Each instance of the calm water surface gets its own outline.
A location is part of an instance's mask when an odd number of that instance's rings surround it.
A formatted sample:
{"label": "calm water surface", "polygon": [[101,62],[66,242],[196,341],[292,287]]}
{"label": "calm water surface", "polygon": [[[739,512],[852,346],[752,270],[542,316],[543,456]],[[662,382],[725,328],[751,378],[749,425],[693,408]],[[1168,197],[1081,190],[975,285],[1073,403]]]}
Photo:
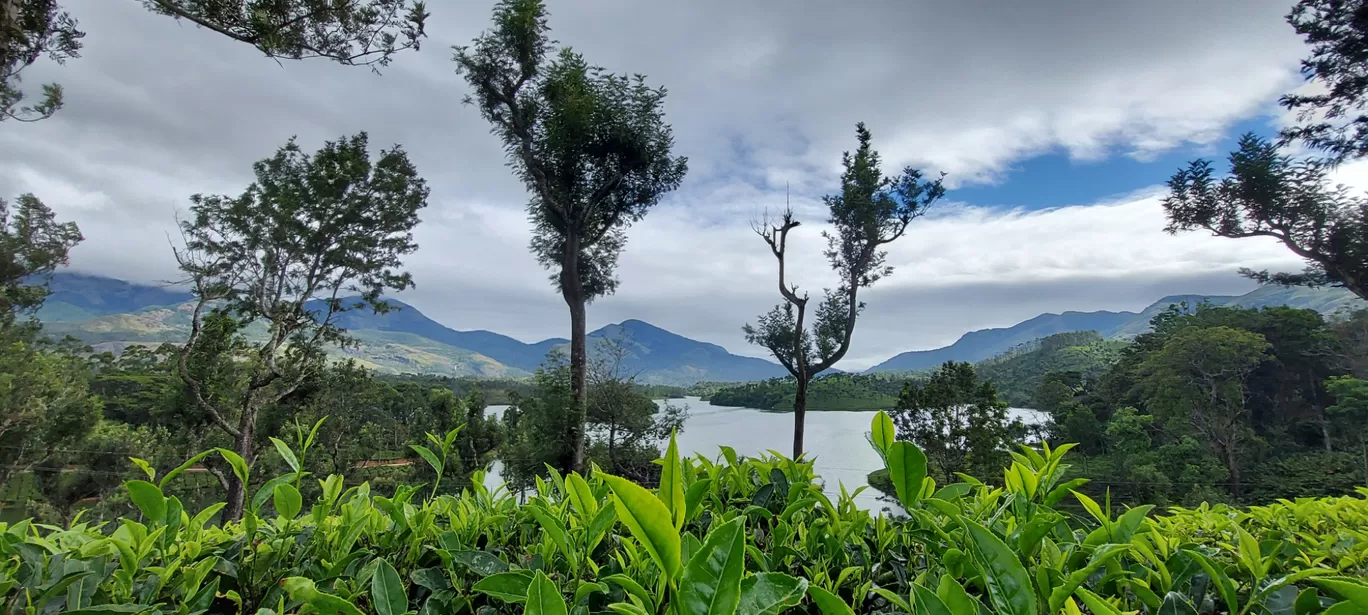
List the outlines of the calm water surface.
{"label": "calm water surface", "polygon": [[[668,403],[689,408],[689,416],[677,440],[682,455],[700,453],[709,458],[721,458],[720,446],[731,446],[739,455],[756,456],[770,449],[788,456],[792,447],[793,414],[740,407],[715,406],[694,396],[681,399],[657,400],[658,404]],[[814,460],[816,473],[824,480],[826,493],[834,500],[839,494],[841,484],[850,492],[867,485],[866,477],[869,473],[882,467],[882,461],[866,440],[875,411],[839,411],[835,412],[808,412],[806,416],[805,447],[809,458]],[[878,491],[869,488],[856,498],[862,507],[878,510],[890,504],[879,499]],[[1038,421],[1035,410],[1012,408],[1010,415],[1029,423]],[[486,478],[486,484],[492,488],[500,484],[498,462]],[[489,406],[486,413],[500,415],[508,406]]]}

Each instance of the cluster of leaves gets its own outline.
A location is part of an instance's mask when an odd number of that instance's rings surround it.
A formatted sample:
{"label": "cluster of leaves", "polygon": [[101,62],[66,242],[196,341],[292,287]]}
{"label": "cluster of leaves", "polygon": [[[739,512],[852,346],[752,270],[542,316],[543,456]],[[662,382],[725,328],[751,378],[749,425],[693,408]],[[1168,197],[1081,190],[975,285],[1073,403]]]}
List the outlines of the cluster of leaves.
{"label": "cluster of leaves", "polygon": [[[1068,613],[1274,613],[1348,615],[1368,609],[1368,585],[1361,580],[1365,499],[1311,500],[1242,512],[1225,509],[1182,510],[1149,518],[1152,505],[1116,512],[1075,490],[1084,480],[1065,481],[1064,448],[1022,449],[996,488],[967,476],[942,487],[926,475],[926,457],[913,443],[895,440],[892,420],[881,412],[872,424],[871,441],[885,461],[906,516],[870,515],[843,488],[833,502],[807,462],[774,455],[743,459],[724,446],[719,459],[681,458],[671,438],[656,493],[594,466],[589,475],[552,473],[521,506],[504,490],[488,491],[479,472],[460,494],[441,494],[436,487],[458,432],[431,436],[423,455],[438,475],[431,488],[404,485],[388,496],[372,492],[368,482],[347,489],[340,474],[316,480],[303,468],[320,426],[297,435],[295,446],[272,440],[291,470],[266,482],[253,496],[241,522],[210,525],[222,503],[192,513],[164,489],[190,466],[209,455],[223,456],[248,484],[249,467],[229,449],[209,450],[159,478],[154,470],[125,486],[141,517],[121,519],[115,526],[71,525],[65,528],[26,521],[0,527],[0,597],[6,612],[143,613],[203,614],[207,612],[360,614],[449,613],[765,615],[799,611],[827,615],[900,612],[945,615]],[[1067,499],[1076,499],[1088,516],[1078,518],[1056,509]],[[304,490],[317,494],[306,511]]]}

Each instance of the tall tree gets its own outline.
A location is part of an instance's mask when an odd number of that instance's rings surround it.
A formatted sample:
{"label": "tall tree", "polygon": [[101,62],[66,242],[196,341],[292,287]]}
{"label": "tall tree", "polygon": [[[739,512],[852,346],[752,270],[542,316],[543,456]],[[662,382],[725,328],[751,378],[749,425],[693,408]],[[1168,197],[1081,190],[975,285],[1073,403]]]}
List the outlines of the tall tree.
{"label": "tall tree", "polygon": [[1256,436],[1250,425],[1249,409],[1246,404],[1248,390],[1247,379],[1268,356],[1269,344],[1261,334],[1225,326],[1209,327],[1186,327],[1173,334],[1158,352],[1147,358],[1142,368],[1145,375],[1139,386],[1152,396],[1151,407],[1170,421],[1189,426],[1207,443],[1228,469],[1234,497],[1240,498],[1242,461],[1249,445]]}
{"label": "tall tree", "polygon": [[1168,182],[1170,193],[1162,202],[1168,218],[1167,232],[1173,233],[1201,228],[1226,238],[1273,237],[1307,262],[1306,270],[1298,274],[1240,270],[1246,275],[1264,283],[1313,286],[1341,286],[1368,300],[1368,199],[1351,194],[1347,187],[1330,187],[1325,163],[1313,160],[1295,160],[1281,153],[1275,144],[1248,133],[1240,139],[1239,149],[1229,155],[1230,176],[1215,181],[1211,162],[1199,159],[1175,174]]}
{"label": "tall tree", "polygon": [[[428,15],[424,1],[412,0],[140,0],[149,11],[191,23],[256,48],[269,57],[279,59],[326,58],[345,65],[379,67],[388,65],[397,52],[418,48],[425,35],[425,25]],[[56,84],[44,84],[42,98],[33,105],[23,106],[20,72],[44,56],[59,63],[78,57],[84,33],[77,28],[77,21],[61,8],[59,0],[0,0],[0,120],[35,121],[49,117],[63,105],[62,88]]]}
{"label": "tall tree", "polygon": [[530,248],[544,266],[555,272],[551,278],[569,308],[571,324],[570,365],[574,414],[568,427],[572,445],[557,463],[563,470],[580,469],[584,456],[587,366],[586,305],[594,299],[614,291],[618,282],[613,275],[617,260],[626,242],[625,227],[642,218],[666,193],[678,187],[687,170],[687,158],[672,156],[673,134],[663,116],[664,89],[647,87],[644,76],[628,77],[607,73],[566,47],[552,58],[546,7],[541,0],[501,0],[493,11],[493,29],[482,34],[471,46],[455,47],[455,63],[474,91],[465,102],[476,105],[504,144],[510,164],[531,194],[528,210],[534,230]]}
{"label": "tall tree", "polygon": [[767,348],[796,380],[794,411],[793,457],[803,454],[807,391],[813,377],[837,364],[849,350],[857,316],[865,304],[858,299],[859,288],[868,287],[894,270],[886,261],[884,246],[903,236],[912,220],[922,215],[933,202],[945,195],[941,180],[923,181],[921,171],[908,167],[896,178],[882,175],[879,154],[871,147],[871,135],[862,122],[856,128],[858,147],[854,154],[842,153],[841,193],[822,197],[830,213],[827,222],[833,229],[822,233],[828,245],[825,255],[841,280],[836,290],[827,289],[821,302],[815,308],[810,332],[806,322],[809,297],[787,279],[786,262],[789,232],[800,225],[790,208],[785,210],[778,220],[763,220],[754,227],[778,261],[778,288],[784,302],[758,318],[758,324],[742,327],[748,342]]}
{"label": "tall tree", "polygon": [[1307,94],[1290,94],[1281,98],[1280,104],[1297,114],[1302,123],[1283,129],[1282,134],[1284,143],[1299,141],[1314,149],[1326,152],[1333,164],[1368,154],[1368,113],[1364,113],[1368,98],[1368,73],[1363,68],[1368,62],[1368,4],[1361,0],[1300,0],[1287,16],[1287,20],[1311,47],[1311,55],[1301,61],[1301,72],[1306,79],[1320,86],[1320,91]]}
{"label": "tall tree", "polygon": [[1024,427],[1008,420],[1007,404],[999,400],[993,384],[980,381],[973,366],[968,363],[950,361],[940,366],[925,384],[907,381],[892,416],[900,439],[914,442],[922,449],[947,484],[954,481],[956,471],[979,475],[1001,468],[1015,432],[1023,431]]}
{"label": "tall tree", "polygon": [[[402,270],[401,257],[417,249],[411,234],[429,191],[401,147],[382,151],[377,161],[370,160],[366,132],[326,144],[310,157],[292,139],[273,156],[254,164],[256,179],[239,197],[192,195],[192,219],[181,223],[186,245],[175,253],[196,297],[189,338],[179,357],[179,372],[198,406],[234,443],[233,449],[251,466],[255,458],[257,417],[261,409],[286,397],[323,366],[324,345],[348,343],[349,337],[332,321],[338,313],[365,307],[381,313],[391,307],[380,297],[385,290],[401,290],[413,286],[411,276]],[[257,322],[266,330],[265,339],[251,344],[246,356],[250,368],[243,384],[228,400],[215,400],[203,374],[189,365],[201,343],[222,343],[213,336],[201,337],[210,313],[232,320],[238,330]],[[242,516],[246,486],[232,474],[223,477],[229,495],[224,519],[236,519]]]}
{"label": "tall tree", "polygon": [[19,316],[33,313],[41,306],[48,293],[46,280],[56,268],[67,264],[70,250],[84,239],[74,222],[57,222],[52,211],[32,194],[24,194],[17,199],[13,210],[4,199],[0,199],[0,331],[8,330]]}

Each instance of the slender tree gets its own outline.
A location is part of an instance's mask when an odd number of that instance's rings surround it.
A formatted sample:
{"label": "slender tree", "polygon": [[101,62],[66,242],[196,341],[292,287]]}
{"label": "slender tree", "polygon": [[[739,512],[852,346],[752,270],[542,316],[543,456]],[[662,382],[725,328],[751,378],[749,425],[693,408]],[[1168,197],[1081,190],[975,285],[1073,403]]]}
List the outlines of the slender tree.
{"label": "slender tree", "polygon": [[912,220],[923,214],[932,203],[945,195],[941,180],[923,180],[922,172],[908,166],[899,177],[882,176],[879,154],[871,148],[871,134],[861,122],[856,129],[859,146],[854,154],[844,152],[840,194],[824,196],[832,230],[822,232],[828,243],[825,255],[841,280],[836,290],[827,289],[821,302],[815,308],[810,332],[806,321],[809,296],[787,280],[786,261],[789,233],[800,224],[789,208],[776,220],[764,220],[753,227],[778,261],[778,288],[784,302],[758,318],[758,324],[742,327],[748,342],[767,348],[795,379],[793,457],[803,454],[806,397],[811,378],[835,365],[849,350],[856,319],[864,305],[858,298],[859,289],[869,286],[894,270],[886,261],[884,246],[903,236]]}
{"label": "slender tree", "polygon": [[[273,156],[254,164],[256,179],[239,197],[192,195],[192,219],[181,223],[186,245],[175,253],[196,297],[189,338],[180,353],[178,370],[199,409],[234,441],[233,450],[252,466],[258,411],[290,394],[323,367],[324,345],[349,343],[346,333],[333,322],[336,314],[365,307],[381,313],[390,307],[381,297],[382,292],[412,287],[411,275],[402,271],[401,257],[417,249],[411,234],[429,191],[401,148],[382,151],[377,161],[370,160],[366,132],[325,144],[314,156],[305,155],[292,139]],[[224,335],[202,335],[215,320],[230,319],[236,331],[258,322],[266,331],[265,339],[251,344],[246,353],[248,368],[245,380],[227,401],[210,394],[204,371],[191,368],[201,346],[222,344]],[[245,485],[233,474],[222,474],[229,495],[224,519],[238,519],[243,513]]]}
{"label": "slender tree", "polygon": [[1230,238],[1271,237],[1279,240],[1290,250],[1307,261],[1307,268],[1301,273],[1273,273],[1244,269],[1240,272],[1263,283],[1314,286],[1341,286],[1368,300],[1368,199],[1354,195],[1344,186],[1332,188],[1326,177],[1328,166],[1316,160],[1296,161],[1280,152],[1276,145],[1249,133],[1240,139],[1239,149],[1229,156],[1230,176],[1214,180],[1212,164],[1201,159],[1178,171],[1168,182],[1170,192],[1162,202],[1168,218],[1168,233],[1203,228],[1218,236]]}
{"label": "slender tree", "polygon": [[1311,47],[1311,55],[1301,62],[1301,74],[1309,81],[1321,86],[1318,92],[1303,94],[1288,94],[1280,100],[1281,105],[1297,113],[1300,122],[1281,131],[1284,144],[1299,141],[1312,148],[1326,152],[1333,164],[1368,154],[1368,114],[1364,111],[1368,102],[1368,72],[1363,68],[1368,62],[1368,4],[1361,0],[1300,0],[1287,16],[1287,20]]}
{"label": "slender tree", "polygon": [[[237,41],[251,45],[272,59],[326,58],[345,65],[368,66],[375,70],[390,63],[396,53],[409,49],[419,49],[428,15],[424,1],[418,0],[140,0],[149,11],[187,21]],[[34,104],[23,106],[24,94],[20,88],[20,72],[44,56],[59,63],[78,57],[84,32],[78,29],[77,21],[61,8],[59,0],[0,0],[0,120],[35,121],[49,117],[63,105],[62,88],[57,83],[42,85],[42,97]]]}
{"label": "slender tree", "polygon": [[552,57],[546,8],[541,0],[501,0],[493,11],[493,28],[476,39],[471,47],[455,47],[455,62],[474,92],[464,102],[476,105],[504,144],[510,164],[531,194],[528,210],[534,230],[530,248],[543,265],[554,272],[551,278],[569,308],[571,324],[570,365],[574,414],[567,435],[572,444],[558,463],[562,470],[579,469],[583,462],[587,364],[586,305],[594,299],[614,291],[618,282],[613,275],[617,260],[626,242],[625,228],[643,217],[666,193],[678,187],[687,170],[687,158],[672,156],[673,134],[663,115],[664,88],[649,88],[640,74],[632,78],[603,72],[566,47]]}

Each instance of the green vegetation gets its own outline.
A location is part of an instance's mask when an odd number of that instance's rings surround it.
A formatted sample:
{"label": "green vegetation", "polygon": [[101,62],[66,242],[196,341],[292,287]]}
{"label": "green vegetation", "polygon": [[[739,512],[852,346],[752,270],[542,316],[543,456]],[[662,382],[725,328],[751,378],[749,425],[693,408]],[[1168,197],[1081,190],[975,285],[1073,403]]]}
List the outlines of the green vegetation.
{"label": "green vegetation", "polygon": [[1368,465],[1357,462],[1368,424],[1357,420],[1355,379],[1367,375],[1357,371],[1362,355],[1354,337],[1368,316],[1363,312],[1331,324],[1314,311],[1285,308],[1247,309],[1201,305],[1191,309],[1175,306],[1153,318],[1153,331],[1138,336],[1109,368],[1097,375],[1075,371],[1054,371],[1041,376],[1033,406],[1051,415],[1050,442],[1076,442],[1085,459],[1080,474],[1109,487],[1119,501],[1152,503],[1220,501],[1263,503],[1279,498],[1343,494],[1368,481]]}
{"label": "green vegetation", "polygon": [[[879,410],[893,407],[902,388],[902,379],[882,375],[865,375],[837,373],[822,376],[813,380],[808,391],[807,409],[816,411]],[[765,381],[719,386],[706,398],[714,405],[744,407],[781,411],[791,411],[796,393],[796,384],[794,378],[776,378]],[[708,387],[701,387],[701,392],[707,392]]]}
{"label": "green vegetation", "polygon": [[1020,345],[1003,354],[976,364],[975,368],[981,377],[995,386],[1001,398],[1013,407],[1033,407],[1036,393],[1047,374],[1063,372],[1076,373],[1081,379],[1094,379],[1118,360],[1122,349],[1126,346],[1125,342],[1104,339],[1098,333],[1090,332],[1060,333]]}
{"label": "green vegetation", "polygon": [[[225,504],[189,509],[167,492],[191,465],[125,482],[126,514],[110,534],[81,521],[67,528],[30,523],[0,524],[0,598],[6,611],[107,613],[302,612],[396,615],[413,612],[564,614],[586,612],[759,615],[799,610],[831,615],[889,612],[959,614],[1263,613],[1291,609],[1310,615],[1356,613],[1368,607],[1368,537],[1358,530],[1368,519],[1368,498],[1303,499],[1246,511],[1206,507],[1151,516],[1153,505],[1118,511],[1077,492],[1063,459],[1068,447],[1020,450],[997,489],[970,478],[943,486],[926,476],[926,458],[913,444],[893,440],[891,419],[880,412],[870,433],[908,517],[875,516],[858,508],[844,488],[835,502],[822,492],[810,463],[781,457],[739,458],[725,448],[720,459],[681,457],[671,438],[656,493],[596,468],[589,475],[552,473],[523,505],[505,491],[487,491],[478,472],[459,494],[436,495],[460,429],[430,437],[423,457],[434,473],[431,485],[399,486],[389,496],[374,492],[368,482],[350,487],[339,473],[316,479],[309,469],[319,426],[297,432],[293,444],[277,443],[289,471],[261,484],[240,522],[209,526]],[[251,471],[224,448],[208,453],[226,458],[248,484]],[[1066,515],[1055,507],[1075,499],[1087,516]]]}

